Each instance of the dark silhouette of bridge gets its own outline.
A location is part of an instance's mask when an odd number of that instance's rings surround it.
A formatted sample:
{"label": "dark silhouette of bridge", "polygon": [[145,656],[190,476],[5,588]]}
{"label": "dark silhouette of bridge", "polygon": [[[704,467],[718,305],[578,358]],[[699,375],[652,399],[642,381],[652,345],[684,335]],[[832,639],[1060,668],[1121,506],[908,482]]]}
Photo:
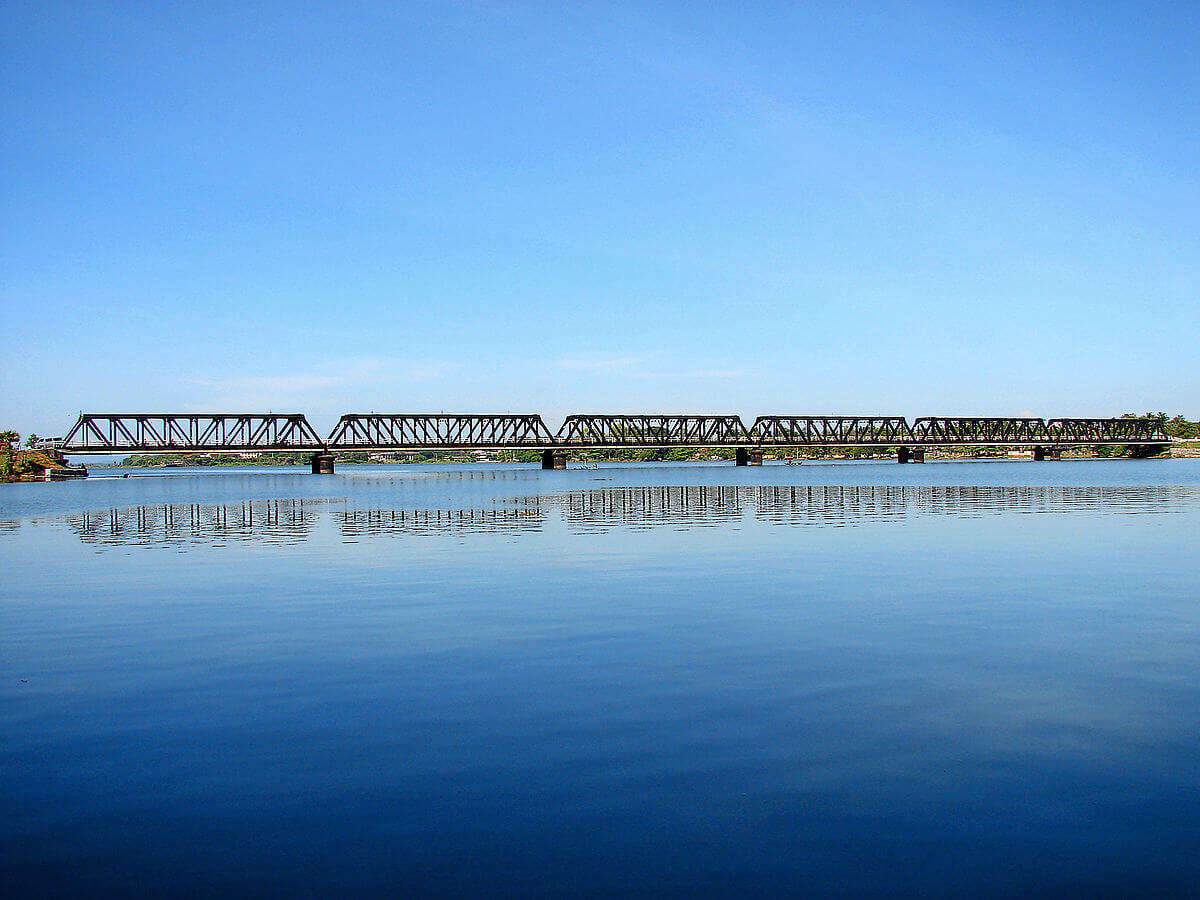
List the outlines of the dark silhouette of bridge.
{"label": "dark silhouette of bridge", "polygon": [[129,452],[168,453],[311,452],[313,473],[331,472],[337,451],[540,450],[543,468],[565,468],[568,450],[656,448],[734,448],[736,465],[759,465],[765,449],[870,447],[896,450],[900,462],[922,462],[926,448],[940,447],[1003,446],[1033,449],[1035,459],[1052,457],[1068,446],[1126,446],[1133,456],[1149,456],[1162,451],[1170,440],[1159,417],[1063,418],[920,417],[910,423],[902,416],[758,416],[748,428],[737,415],[569,415],[554,433],[538,414],[344,414],[327,438],[321,438],[302,413],[157,413],[95,414],[83,413],[58,447],[65,454],[99,454]]}

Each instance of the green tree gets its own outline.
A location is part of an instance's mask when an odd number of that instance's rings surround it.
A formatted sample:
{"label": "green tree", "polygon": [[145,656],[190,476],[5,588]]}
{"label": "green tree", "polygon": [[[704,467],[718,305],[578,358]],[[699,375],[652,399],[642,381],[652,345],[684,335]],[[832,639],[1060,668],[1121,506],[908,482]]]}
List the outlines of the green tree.
{"label": "green tree", "polygon": [[1169,436],[1187,439],[1193,439],[1200,438],[1200,422],[1189,421],[1183,415],[1177,415],[1166,424],[1166,430]]}
{"label": "green tree", "polygon": [[35,433],[31,433],[26,440],[26,447],[31,448],[31,449],[35,447],[40,437]]}
{"label": "green tree", "polygon": [[0,431],[0,479],[8,481],[12,476],[13,471],[12,450],[13,444],[18,443],[20,438],[19,434],[12,430]]}

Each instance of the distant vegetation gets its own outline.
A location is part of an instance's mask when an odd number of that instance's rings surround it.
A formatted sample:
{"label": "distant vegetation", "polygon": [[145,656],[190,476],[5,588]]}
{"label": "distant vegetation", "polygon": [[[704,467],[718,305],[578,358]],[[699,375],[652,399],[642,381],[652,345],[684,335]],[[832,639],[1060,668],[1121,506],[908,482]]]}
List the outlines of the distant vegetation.
{"label": "distant vegetation", "polygon": [[301,453],[277,453],[246,455],[218,454],[136,454],[125,458],[118,465],[122,467],[224,467],[269,465],[273,466],[290,465],[307,465],[312,454],[312,451]]}
{"label": "distant vegetation", "polygon": [[[1193,440],[1200,440],[1200,421],[1190,421],[1179,415],[1165,421],[1165,429],[1168,435],[1172,437]],[[1165,415],[1161,414],[1165,420]]]}
{"label": "distant vegetation", "polygon": [[14,476],[13,452],[16,446],[19,446],[20,436],[16,431],[10,430],[0,431],[0,481],[10,481]]}

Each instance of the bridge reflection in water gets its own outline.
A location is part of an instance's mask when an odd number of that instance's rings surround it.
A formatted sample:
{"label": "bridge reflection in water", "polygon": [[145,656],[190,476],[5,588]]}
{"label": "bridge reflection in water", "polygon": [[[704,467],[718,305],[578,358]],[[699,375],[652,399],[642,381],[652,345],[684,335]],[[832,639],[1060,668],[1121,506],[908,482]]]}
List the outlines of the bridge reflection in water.
{"label": "bridge reflection in water", "polygon": [[173,545],[184,547],[190,544],[218,545],[238,541],[256,541],[268,544],[294,544],[306,540],[318,519],[318,508],[327,505],[327,501],[291,500],[250,501],[238,504],[205,505],[197,504],[171,504],[116,508],[100,513],[89,512],[65,518],[69,527],[86,543],[99,545]]}
{"label": "bridge reflection in water", "polygon": [[404,535],[441,532],[478,533],[504,533],[518,530],[529,531],[540,531],[546,520],[546,511],[537,498],[526,498],[526,502],[495,506],[490,508],[472,508],[452,510],[431,509],[397,510],[372,509],[344,511],[335,514],[335,520],[343,538],[353,538],[386,535]]}
{"label": "bridge reflection in water", "polygon": [[166,546],[181,549],[203,545],[218,546],[246,542],[282,545],[295,544],[312,539],[324,517],[333,525],[334,539],[349,543],[369,538],[474,534],[534,534],[555,526],[573,534],[592,534],[619,528],[637,529],[766,526],[846,527],[888,524],[928,516],[976,517],[1000,513],[1034,514],[1099,512],[1138,515],[1182,512],[1200,493],[1196,488],[1183,486],[1049,487],[720,486],[676,486],[587,490],[499,500],[487,507],[388,509],[346,509],[342,500],[270,500],[228,505],[158,505],[129,507],[65,517],[61,520],[84,542],[97,547]]}

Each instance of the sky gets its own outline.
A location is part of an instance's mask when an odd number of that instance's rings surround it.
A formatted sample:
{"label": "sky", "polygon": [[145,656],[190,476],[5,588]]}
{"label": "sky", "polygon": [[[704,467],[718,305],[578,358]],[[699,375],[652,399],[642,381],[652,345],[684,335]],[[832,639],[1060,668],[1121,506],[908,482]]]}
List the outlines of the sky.
{"label": "sky", "polygon": [[0,427],[60,436],[81,412],[302,411],[324,430],[343,412],[541,412],[552,422],[571,412],[906,415],[1109,415],[1154,409],[1200,418],[1200,10],[1199,3],[245,3],[10,3],[0,6]]}

